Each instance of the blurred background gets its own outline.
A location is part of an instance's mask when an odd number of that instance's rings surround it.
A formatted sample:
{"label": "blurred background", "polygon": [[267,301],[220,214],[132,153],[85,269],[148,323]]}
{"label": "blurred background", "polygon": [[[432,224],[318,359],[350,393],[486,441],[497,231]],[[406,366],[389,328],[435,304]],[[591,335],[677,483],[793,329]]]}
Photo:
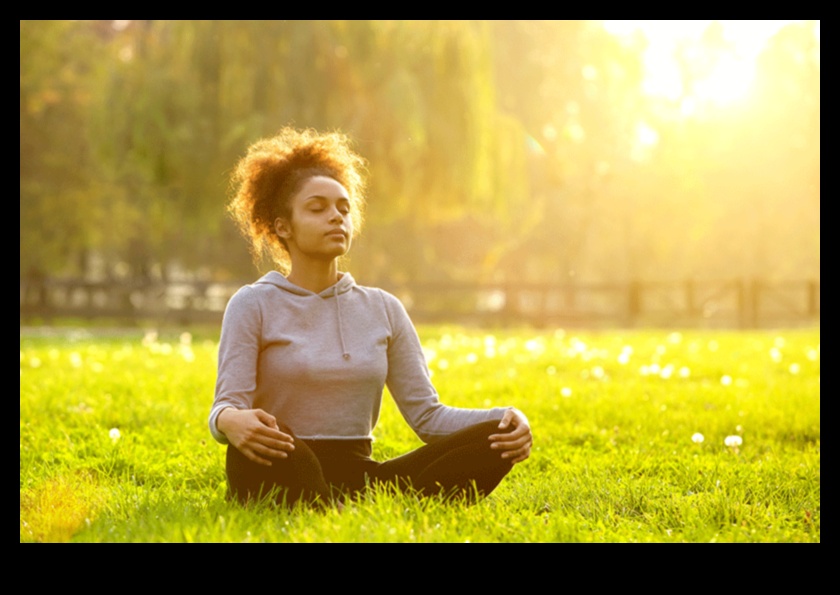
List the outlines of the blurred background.
{"label": "blurred background", "polygon": [[62,316],[218,320],[230,293],[272,266],[255,262],[225,211],[231,168],[250,143],[286,125],[347,132],[370,165],[367,222],[345,265],[361,284],[385,287],[401,297],[416,319],[484,323],[747,326],[812,323],[819,320],[820,240],[820,22],[806,21],[20,21],[20,235],[21,325]]}

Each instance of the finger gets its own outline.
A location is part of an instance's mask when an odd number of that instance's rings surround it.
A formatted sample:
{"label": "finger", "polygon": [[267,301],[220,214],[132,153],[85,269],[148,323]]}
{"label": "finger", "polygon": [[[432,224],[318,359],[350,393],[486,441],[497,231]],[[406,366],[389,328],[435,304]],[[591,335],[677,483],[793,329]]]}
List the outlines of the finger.
{"label": "finger", "polygon": [[272,415],[268,413],[261,409],[255,409],[256,415],[259,420],[270,428],[277,429],[277,425],[276,418]]}
{"label": "finger", "polygon": [[255,443],[250,446],[250,450],[257,456],[268,460],[275,459],[286,459],[291,451],[287,452],[280,448],[274,447],[276,446],[259,443]]}
{"label": "finger", "polygon": [[530,455],[530,450],[529,452],[511,461],[511,464],[514,465],[528,459]]}
{"label": "finger", "polygon": [[291,444],[294,442],[294,437],[279,430],[272,428],[263,426],[256,428],[255,432],[261,436],[264,436],[274,440]]}
{"label": "finger", "polygon": [[503,450],[507,451],[516,450],[531,444],[532,440],[530,436],[527,435],[515,440],[499,441],[491,443],[490,448],[498,450]]}
{"label": "finger", "polygon": [[286,451],[291,452],[295,450],[295,445],[290,441],[274,438],[273,435],[256,434],[251,441],[254,446],[259,445],[265,448],[267,448],[273,451],[282,452]]}
{"label": "finger", "polygon": [[247,458],[253,462],[262,466],[272,466],[272,463],[270,459],[264,458],[251,449],[242,449],[241,451]]}
{"label": "finger", "polygon": [[515,440],[527,435],[530,435],[530,428],[526,425],[519,425],[509,432],[502,434],[493,434],[488,437],[490,441],[506,441]]}
{"label": "finger", "polygon": [[501,454],[503,459],[509,459],[513,463],[521,462],[529,457],[531,448],[530,445],[515,451],[507,451]]}
{"label": "finger", "polygon": [[514,413],[512,409],[507,409],[503,415],[498,426],[499,429],[504,429],[508,427],[510,423],[514,416]]}

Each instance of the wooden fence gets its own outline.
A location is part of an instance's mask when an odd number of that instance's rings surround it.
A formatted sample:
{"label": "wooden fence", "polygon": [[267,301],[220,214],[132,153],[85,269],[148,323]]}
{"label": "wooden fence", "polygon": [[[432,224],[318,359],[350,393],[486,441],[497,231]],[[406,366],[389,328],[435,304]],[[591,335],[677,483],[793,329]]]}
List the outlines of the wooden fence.
{"label": "wooden fence", "polygon": [[[531,325],[541,327],[664,327],[753,328],[820,324],[820,280],[775,281],[732,279],[727,280],[635,281],[627,283],[531,284],[495,284],[415,283],[399,286],[382,286],[402,300],[415,322],[455,323],[494,326]],[[184,282],[134,284],[122,282],[93,282],[74,279],[20,279],[20,324],[68,317],[87,319],[109,318],[130,322],[149,320],[159,324],[219,323],[228,299],[242,283]]]}

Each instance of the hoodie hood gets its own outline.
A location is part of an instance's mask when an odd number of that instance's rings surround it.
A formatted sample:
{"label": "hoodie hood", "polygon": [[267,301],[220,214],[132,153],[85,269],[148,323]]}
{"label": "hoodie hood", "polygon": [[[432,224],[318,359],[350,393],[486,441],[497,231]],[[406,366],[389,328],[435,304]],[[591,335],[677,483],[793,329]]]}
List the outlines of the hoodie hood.
{"label": "hoodie hood", "polygon": [[286,292],[300,296],[312,296],[316,295],[323,298],[335,296],[349,292],[355,285],[355,281],[351,275],[347,272],[341,273],[341,277],[336,284],[325,289],[319,293],[316,293],[298,286],[290,282],[287,278],[277,271],[271,271],[258,280],[255,284],[268,284],[273,285]]}
{"label": "hoodie hood", "polygon": [[297,296],[317,296],[323,298],[335,297],[335,303],[338,325],[338,332],[343,360],[349,360],[351,356],[346,347],[341,309],[341,300],[339,296],[348,292],[355,286],[355,281],[349,273],[340,273],[341,277],[336,284],[316,294],[316,293],[293,284],[287,278],[277,271],[270,271],[255,283],[273,285],[281,290]]}

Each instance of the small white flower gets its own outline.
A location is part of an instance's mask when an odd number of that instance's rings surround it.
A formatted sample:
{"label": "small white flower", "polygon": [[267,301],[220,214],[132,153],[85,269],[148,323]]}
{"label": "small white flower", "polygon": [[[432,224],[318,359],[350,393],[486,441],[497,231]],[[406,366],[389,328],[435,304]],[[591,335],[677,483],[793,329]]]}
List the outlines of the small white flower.
{"label": "small white flower", "polygon": [[566,398],[571,397],[572,393],[572,389],[568,387],[563,387],[561,390],[561,395]]}
{"label": "small white flower", "polygon": [[704,442],[704,435],[700,433],[694,433],[691,438],[692,442],[697,443],[695,444],[700,444]]}
{"label": "small white flower", "polygon": [[741,446],[743,441],[741,437],[737,435],[730,435],[725,438],[724,443],[727,447],[735,448]]}
{"label": "small white flower", "polygon": [[114,442],[118,441],[121,437],[121,434],[119,429],[117,428],[114,428],[110,429],[109,434],[110,439]]}

